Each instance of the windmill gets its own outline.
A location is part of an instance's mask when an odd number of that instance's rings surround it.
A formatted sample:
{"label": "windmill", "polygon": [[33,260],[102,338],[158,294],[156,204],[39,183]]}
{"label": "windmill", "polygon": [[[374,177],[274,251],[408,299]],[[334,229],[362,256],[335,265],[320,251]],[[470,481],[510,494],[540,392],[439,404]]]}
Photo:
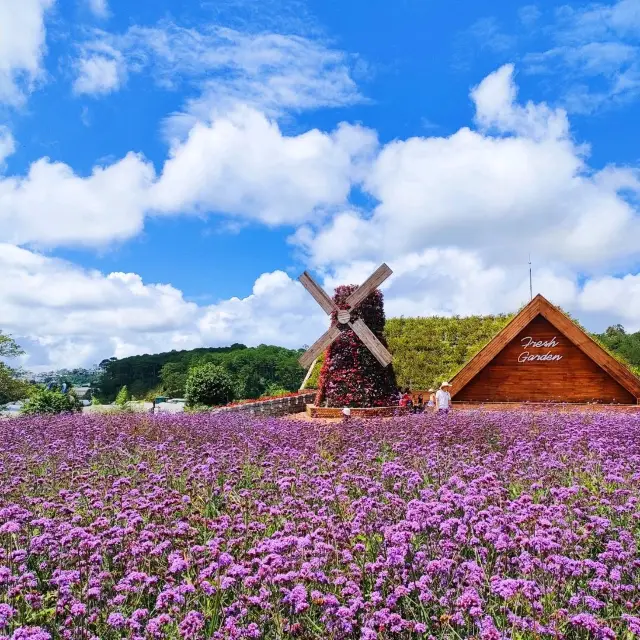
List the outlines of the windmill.
{"label": "windmill", "polygon": [[312,278],[306,271],[298,278],[302,284],[328,315],[336,314],[337,323],[333,325],[300,357],[299,361],[303,368],[308,369],[318,356],[322,354],[341,334],[341,328],[350,327],[384,368],[392,362],[392,356],[371,330],[367,326],[361,318],[352,322],[351,313],[390,276],[393,272],[386,264],[382,264],[368,279],[349,296],[345,302],[344,308],[340,308]]}

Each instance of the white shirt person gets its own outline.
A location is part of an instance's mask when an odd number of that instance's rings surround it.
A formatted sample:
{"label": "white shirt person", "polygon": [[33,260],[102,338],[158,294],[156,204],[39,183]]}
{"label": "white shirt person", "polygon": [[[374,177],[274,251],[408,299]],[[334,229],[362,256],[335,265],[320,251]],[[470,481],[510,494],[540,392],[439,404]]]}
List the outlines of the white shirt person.
{"label": "white shirt person", "polygon": [[448,413],[451,407],[451,397],[449,392],[447,389],[452,386],[447,382],[443,382],[436,394],[436,412]]}

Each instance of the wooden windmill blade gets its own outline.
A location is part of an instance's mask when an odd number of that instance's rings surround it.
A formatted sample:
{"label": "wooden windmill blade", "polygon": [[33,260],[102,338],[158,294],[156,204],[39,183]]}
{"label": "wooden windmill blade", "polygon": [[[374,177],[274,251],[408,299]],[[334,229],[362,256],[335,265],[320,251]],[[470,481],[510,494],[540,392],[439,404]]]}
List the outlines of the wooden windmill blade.
{"label": "wooden windmill blade", "polygon": [[[384,368],[392,362],[392,356],[376,336],[366,325],[362,319],[351,322],[351,312],[382,283],[391,275],[392,271],[386,264],[382,264],[345,302],[349,309],[340,308],[312,278],[306,270],[298,279],[328,315],[336,314],[335,318],[338,324],[344,326],[348,325],[376,358]],[[330,329],[321,336],[299,359],[300,364],[305,368],[309,368],[313,361],[325,351],[341,333],[337,325],[333,325]]]}
{"label": "wooden windmill blade", "polygon": [[347,298],[346,303],[352,309],[359,305],[360,303],[372,293],[394,272],[384,262],[370,277]]}
{"label": "wooden windmill blade", "polygon": [[350,322],[349,325],[356,334],[369,350],[373,354],[383,367],[387,367],[392,361],[392,356],[389,352],[371,330],[367,326],[362,319],[359,319],[354,322]]}
{"label": "wooden windmill blade", "polygon": [[308,369],[313,361],[323,353],[340,334],[341,332],[335,324],[330,329],[321,336],[299,359],[299,362],[303,368]]}
{"label": "wooden windmill blade", "polygon": [[298,279],[301,283],[329,316],[333,311],[337,311],[337,307],[331,298],[326,293],[312,278],[306,270]]}

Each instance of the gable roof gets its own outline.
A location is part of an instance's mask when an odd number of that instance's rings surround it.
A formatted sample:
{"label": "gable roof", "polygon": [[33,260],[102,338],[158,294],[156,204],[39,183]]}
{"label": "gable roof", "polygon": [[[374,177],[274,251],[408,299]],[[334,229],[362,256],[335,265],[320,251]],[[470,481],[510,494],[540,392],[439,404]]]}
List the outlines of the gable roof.
{"label": "gable roof", "polygon": [[495,338],[471,359],[454,377],[454,397],[474,378],[531,322],[539,315],[543,317],[556,327],[571,342],[616,381],[640,401],[640,379],[601,347],[563,312],[539,294],[499,332]]}

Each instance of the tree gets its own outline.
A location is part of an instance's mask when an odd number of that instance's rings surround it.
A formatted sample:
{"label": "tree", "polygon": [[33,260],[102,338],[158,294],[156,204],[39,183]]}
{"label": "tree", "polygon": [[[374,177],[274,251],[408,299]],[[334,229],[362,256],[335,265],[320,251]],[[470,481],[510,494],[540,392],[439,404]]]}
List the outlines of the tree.
{"label": "tree", "polygon": [[119,391],[115,400],[115,403],[120,406],[124,406],[130,399],[128,389],[125,384]]}
{"label": "tree", "polygon": [[5,358],[17,357],[18,356],[24,354],[24,352],[10,335],[4,334],[0,329],[0,357]]}
{"label": "tree", "polygon": [[[321,404],[326,401],[330,407],[365,407],[388,406],[393,404],[396,391],[396,381],[393,366],[383,367],[348,325],[338,325],[342,333],[327,349],[321,371],[316,404]],[[352,320],[362,319],[379,340],[386,346],[386,340],[384,336],[385,318],[382,293],[376,290],[363,301],[352,313]],[[357,287],[353,285],[338,287],[335,292],[334,300],[338,308],[344,308],[345,301]],[[331,322],[338,323],[335,311]]]}
{"label": "tree", "polygon": [[180,398],[184,396],[185,392],[185,388],[188,376],[187,363],[177,362],[167,362],[162,368],[160,372],[160,377],[162,381],[162,387],[165,394],[171,397]]}
{"label": "tree", "polygon": [[631,365],[636,372],[640,365],[640,332],[631,333],[627,333],[621,325],[614,325],[606,330],[604,334],[597,334],[593,336],[599,343],[611,352],[616,357]]}
{"label": "tree", "polygon": [[69,412],[76,412],[81,410],[81,406],[76,396],[72,392],[65,394],[56,390],[50,390],[43,388],[39,388],[30,396],[21,412],[27,415],[46,414],[57,414]]}
{"label": "tree", "polygon": [[0,362],[0,405],[24,399],[28,396],[31,389],[31,385],[27,381],[20,378],[13,369]]}
{"label": "tree", "polygon": [[226,404],[234,399],[234,383],[231,377],[223,367],[213,364],[206,364],[195,368],[190,371],[186,384],[186,396],[189,406],[202,405],[212,406]]}
{"label": "tree", "polygon": [[611,326],[606,329],[605,335],[609,337],[622,336],[626,335],[625,329],[621,324],[617,324],[612,326]]}
{"label": "tree", "polygon": [[[20,378],[19,373],[2,362],[0,362],[0,405],[23,399],[28,395],[31,389],[31,385],[26,381]],[[0,357],[5,358],[16,357],[25,353],[12,337],[0,331]]]}

